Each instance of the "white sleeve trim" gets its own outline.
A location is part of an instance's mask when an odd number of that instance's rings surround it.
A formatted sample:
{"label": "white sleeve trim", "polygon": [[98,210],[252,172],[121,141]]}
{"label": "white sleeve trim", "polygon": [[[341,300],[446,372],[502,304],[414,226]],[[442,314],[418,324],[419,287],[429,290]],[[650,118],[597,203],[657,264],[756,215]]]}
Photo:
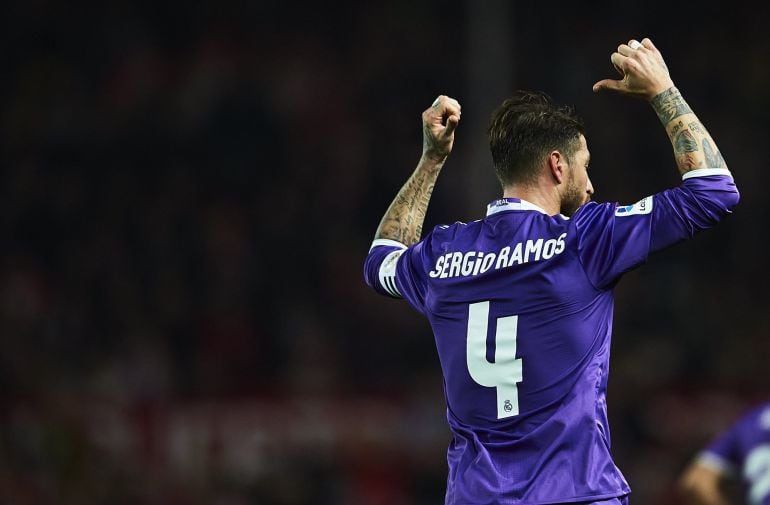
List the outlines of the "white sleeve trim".
{"label": "white sleeve trim", "polygon": [[389,246],[398,247],[402,249],[406,249],[407,247],[406,245],[400,242],[394,240],[388,239],[375,239],[372,243],[370,247],[370,252],[374,247],[381,246]]}
{"label": "white sleeve trim", "polygon": [[736,474],[736,469],[734,465],[720,456],[710,451],[705,451],[698,454],[697,459],[698,464],[724,474]]}
{"label": "white sleeve trim", "polygon": [[726,168],[705,168],[703,169],[698,169],[687,172],[682,176],[682,180],[686,180],[690,178],[699,177],[720,175],[724,175],[731,176],[731,172]]}
{"label": "white sleeve trim", "polygon": [[398,249],[400,250],[393,251],[386,256],[380,266],[379,273],[379,280],[382,287],[387,293],[394,297],[401,298],[402,296],[396,284],[396,268],[398,260],[406,249]]}

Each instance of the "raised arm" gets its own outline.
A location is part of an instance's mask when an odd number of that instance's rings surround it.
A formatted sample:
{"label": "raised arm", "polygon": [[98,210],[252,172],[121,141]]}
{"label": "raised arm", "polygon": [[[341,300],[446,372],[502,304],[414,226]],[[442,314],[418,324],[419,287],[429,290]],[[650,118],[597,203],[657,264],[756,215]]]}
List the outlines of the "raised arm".
{"label": "raised arm", "polygon": [[375,235],[375,239],[389,239],[409,246],[419,241],[426,212],[436,180],[453,146],[455,130],[459,123],[461,114],[460,104],[453,99],[443,95],[437,98],[431,106],[422,113],[423,135],[423,152],[416,168],[394,199],[382,219]]}
{"label": "raised arm", "polygon": [[[620,45],[611,57],[612,63],[623,77],[619,80],[606,79],[596,82],[593,87],[594,91],[607,90],[643,99],[649,102],[665,127],[672,144],[677,165],[683,181],[675,187],[661,191],[642,199],[633,205],[584,206],[572,220],[580,233],[582,261],[587,273],[597,287],[607,288],[615,283],[620,276],[646,261],[649,255],[692,237],[701,231],[714,226],[731,213],[739,200],[739,193],[734,181],[712,139],[674,86],[663,58],[650,40],[645,38],[641,43],[635,40]],[[609,254],[593,254],[594,247],[589,244],[600,244]]]}
{"label": "raised arm", "polygon": [[593,91],[608,90],[645,99],[650,103],[664,126],[672,144],[677,165],[681,174],[697,169],[726,169],[727,166],[713,139],[685,101],[679,91],[674,85],[662,56],[650,39],[646,38],[640,43],[633,39],[627,44],[621,44],[616,52],[611,55],[611,60],[616,69],[623,76],[621,80],[604,79],[594,84]]}

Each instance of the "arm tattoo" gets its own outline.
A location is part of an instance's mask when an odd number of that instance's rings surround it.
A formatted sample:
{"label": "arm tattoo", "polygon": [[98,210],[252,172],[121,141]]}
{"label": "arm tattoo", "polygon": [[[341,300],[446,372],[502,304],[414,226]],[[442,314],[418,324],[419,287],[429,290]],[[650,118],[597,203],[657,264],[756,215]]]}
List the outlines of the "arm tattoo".
{"label": "arm tattoo", "polygon": [[706,159],[706,168],[726,168],[727,166],[725,161],[718,149],[713,148],[707,137],[702,140],[704,154]]}
{"label": "arm tattoo", "polygon": [[678,132],[683,128],[684,128],[684,125],[682,121],[679,121],[679,122],[675,124],[672,126],[670,135],[674,138]]}
{"label": "arm tattoo", "polygon": [[422,232],[422,228],[429,203],[440,169],[440,165],[434,170],[423,169],[419,166],[401,189],[383,217],[375,235],[375,239],[389,239],[397,241],[409,246],[419,241]]}
{"label": "arm tattoo", "polygon": [[700,150],[698,143],[690,131],[686,129],[676,135],[673,142],[675,157],[679,166],[687,171],[698,168],[702,165],[701,156],[693,154]]}
{"label": "arm tattoo", "polygon": [[680,93],[674,86],[656,96],[651,100],[651,104],[663,125],[667,126],[669,122],[678,117],[692,112],[688,104],[685,102]]}
{"label": "arm tattoo", "polygon": [[701,123],[697,121],[693,121],[688,124],[688,126],[693,132],[698,133],[702,135],[706,135],[706,132]]}
{"label": "arm tattoo", "polygon": [[676,155],[681,155],[686,153],[698,151],[699,147],[697,142],[689,130],[683,130],[675,137],[674,142],[674,147]]}
{"label": "arm tattoo", "polygon": [[665,127],[672,144],[677,165],[681,175],[699,168],[726,168],[727,166],[713,140],[703,125],[692,111],[679,92],[674,86],[652,98],[650,102],[662,123]]}

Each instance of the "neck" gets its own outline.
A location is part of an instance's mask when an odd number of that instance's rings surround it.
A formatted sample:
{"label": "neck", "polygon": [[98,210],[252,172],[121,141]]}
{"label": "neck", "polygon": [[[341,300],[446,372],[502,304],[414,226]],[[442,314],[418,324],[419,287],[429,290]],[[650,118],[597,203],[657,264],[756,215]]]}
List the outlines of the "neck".
{"label": "neck", "polygon": [[560,213],[561,209],[560,199],[555,187],[547,188],[539,186],[534,186],[512,185],[504,188],[503,198],[517,198],[534,204],[546,211],[550,215],[556,215]]}

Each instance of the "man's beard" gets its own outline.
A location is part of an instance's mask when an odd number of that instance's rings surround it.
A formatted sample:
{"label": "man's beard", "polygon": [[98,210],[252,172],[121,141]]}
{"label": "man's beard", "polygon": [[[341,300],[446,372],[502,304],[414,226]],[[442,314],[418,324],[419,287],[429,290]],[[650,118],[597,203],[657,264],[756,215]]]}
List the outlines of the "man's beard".
{"label": "man's beard", "polygon": [[572,178],[568,183],[567,189],[561,200],[560,212],[564,215],[570,217],[577,211],[579,207],[588,202],[589,198],[585,190],[578,187],[575,183],[574,178]]}

